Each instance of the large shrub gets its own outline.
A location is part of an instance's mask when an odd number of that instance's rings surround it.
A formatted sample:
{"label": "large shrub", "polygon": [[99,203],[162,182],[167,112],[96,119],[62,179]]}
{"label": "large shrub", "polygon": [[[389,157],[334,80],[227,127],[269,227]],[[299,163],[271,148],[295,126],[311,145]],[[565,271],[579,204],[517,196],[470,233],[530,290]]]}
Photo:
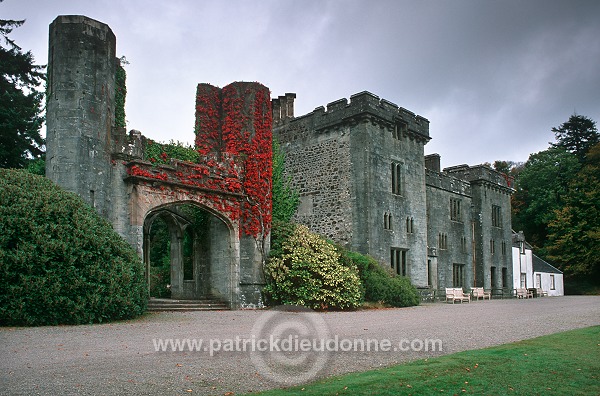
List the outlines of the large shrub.
{"label": "large shrub", "polygon": [[344,249],[341,249],[341,260],[346,266],[357,267],[365,292],[365,301],[374,302],[379,302],[396,307],[405,307],[418,305],[420,300],[417,291],[407,278],[392,274],[384,269],[374,258]]}
{"label": "large shrub", "polygon": [[315,309],[345,309],[358,307],[362,302],[362,288],[356,268],[342,265],[339,260],[340,255],[335,246],[316,234],[310,232],[306,226],[297,225],[279,228],[280,235],[276,235],[274,248],[271,252],[271,256],[266,266],[266,274],[268,283],[264,290],[266,295],[273,303],[280,304],[300,305]]}
{"label": "large shrub", "polygon": [[8,325],[80,324],[130,318],[143,313],[147,302],[147,293],[143,266],[135,251],[115,233],[109,223],[99,217],[94,209],[88,206],[76,195],[62,190],[48,179],[22,171],[0,169],[0,324]]}

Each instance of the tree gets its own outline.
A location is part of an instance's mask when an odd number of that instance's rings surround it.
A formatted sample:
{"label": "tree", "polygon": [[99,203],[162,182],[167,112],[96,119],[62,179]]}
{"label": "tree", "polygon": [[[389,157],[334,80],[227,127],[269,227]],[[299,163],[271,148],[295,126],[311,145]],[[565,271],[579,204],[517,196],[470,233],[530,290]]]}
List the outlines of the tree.
{"label": "tree", "polygon": [[23,53],[21,48],[12,41],[8,36],[14,28],[20,27],[26,21],[22,20],[0,20],[0,83],[0,168],[25,168],[30,158],[39,158],[43,152],[44,141],[40,134],[40,129],[43,123],[42,108],[44,93],[38,90],[45,79],[43,71],[44,66],[35,65],[33,56],[30,51]]}
{"label": "tree", "polygon": [[556,211],[555,217],[549,224],[549,230],[548,257],[569,275],[590,277],[597,282],[600,278],[600,144],[596,144],[587,154],[585,164],[570,184],[568,193],[565,197],[565,205]]}
{"label": "tree", "polygon": [[543,248],[547,241],[547,226],[555,218],[555,211],[561,209],[564,204],[564,199],[568,192],[570,183],[575,177],[581,166],[575,154],[569,152],[562,148],[555,147],[531,155],[525,164],[516,181],[516,191],[513,201],[513,228],[524,231],[528,241],[535,247],[541,249],[536,252],[543,257],[546,253]]}
{"label": "tree", "polygon": [[577,155],[581,163],[585,160],[585,156],[589,149],[600,142],[600,136],[597,129],[595,121],[582,115],[572,114],[568,121],[560,125],[557,129],[555,126],[552,130],[556,137],[557,143],[552,144],[553,147],[559,147]]}

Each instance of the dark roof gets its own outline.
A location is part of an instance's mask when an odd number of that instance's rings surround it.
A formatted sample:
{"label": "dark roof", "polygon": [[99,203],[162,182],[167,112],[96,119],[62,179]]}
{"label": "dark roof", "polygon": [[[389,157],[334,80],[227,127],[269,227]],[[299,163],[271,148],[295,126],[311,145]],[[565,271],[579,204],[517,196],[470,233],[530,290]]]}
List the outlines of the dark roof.
{"label": "dark roof", "polygon": [[533,255],[533,271],[536,272],[551,273],[562,274],[562,272],[550,264],[540,258],[534,254]]}

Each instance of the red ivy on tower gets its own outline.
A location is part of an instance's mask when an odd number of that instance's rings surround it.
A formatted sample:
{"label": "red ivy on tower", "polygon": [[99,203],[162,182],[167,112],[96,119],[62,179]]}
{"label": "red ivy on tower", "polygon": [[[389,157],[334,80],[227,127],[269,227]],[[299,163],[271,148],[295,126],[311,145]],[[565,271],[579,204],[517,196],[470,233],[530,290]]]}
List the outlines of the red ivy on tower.
{"label": "red ivy on tower", "polygon": [[270,95],[268,88],[258,83],[235,82],[221,89],[208,84],[199,84],[197,88],[196,107],[195,144],[199,153],[204,156],[215,155],[219,162],[224,158],[237,157],[241,162],[242,168],[236,178],[228,178],[227,185],[234,190],[240,189],[245,198],[238,211],[230,211],[233,217],[239,217],[241,221],[240,232],[258,238],[270,233],[272,205],[271,189],[272,169],[272,119]]}

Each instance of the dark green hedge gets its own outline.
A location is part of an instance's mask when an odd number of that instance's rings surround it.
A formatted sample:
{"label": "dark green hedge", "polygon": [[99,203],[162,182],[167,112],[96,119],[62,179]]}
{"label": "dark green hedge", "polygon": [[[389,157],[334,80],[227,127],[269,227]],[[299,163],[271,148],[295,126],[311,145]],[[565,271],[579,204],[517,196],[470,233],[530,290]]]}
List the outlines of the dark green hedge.
{"label": "dark green hedge", "polygon": [[0,169],[0,325],[44,325],[89,323],[131,318],[144,313],[147,302],[147,290],[142,263],[134,250],[114,231],[109,223],[99,217],[95,210],[84,203],[77,195],[64,191],[47,179],[24,171]]}
{"label": "dark green hedge", "polygon": [[418,305],[420,301],[416,288],[411,284],[409,279],[404,277],[394,275],[385,270],[374,258],[343,249],[341,249],[341,255],[340,260],[348,266],[356,266],[365,291],[365,301],[374,302],[379,302],[396,307],[405,307]]}

